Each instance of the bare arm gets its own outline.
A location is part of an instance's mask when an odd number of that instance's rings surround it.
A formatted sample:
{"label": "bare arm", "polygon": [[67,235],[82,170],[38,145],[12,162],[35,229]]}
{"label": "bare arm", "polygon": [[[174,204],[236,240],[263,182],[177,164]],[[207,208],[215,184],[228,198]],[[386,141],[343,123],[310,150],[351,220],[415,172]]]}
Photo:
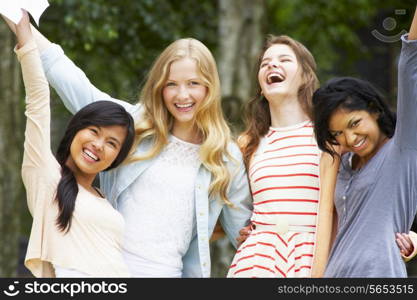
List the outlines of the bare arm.
{"label": "bare arm", "polygon": [[311,277],[322,277],[324,273],[333,240],[334,232],[334,193],[339,165],[339,158],[335,157],[334,160],[328,153],[323,153],[320,162],[320,197],[318,219],[317,224],[316,243]]}
{"label": "bare arm", "polygon": [[416,9],[412,23],[410,29],[408,37],[409,40],[416,40],[417,38],[417,7]]}

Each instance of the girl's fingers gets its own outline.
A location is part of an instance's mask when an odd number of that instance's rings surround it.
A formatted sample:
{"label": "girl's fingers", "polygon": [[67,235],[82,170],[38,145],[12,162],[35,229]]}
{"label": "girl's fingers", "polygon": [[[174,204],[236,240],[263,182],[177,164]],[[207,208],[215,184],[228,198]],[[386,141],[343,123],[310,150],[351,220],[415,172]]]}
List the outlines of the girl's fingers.
{"label": "girl's fingers", "polygon": [[247,227],[243,227],[239,232],[240,235],[249,235],[251,231],[250,228],[250,226],[245,226]]}
{"label": "girl's fingers", "polygon": [[400,249],[400,251],[404,256],[408,256],[412,251],[410,244],[409,245],[402,235],[401,237],[396,239],[397,244]]}

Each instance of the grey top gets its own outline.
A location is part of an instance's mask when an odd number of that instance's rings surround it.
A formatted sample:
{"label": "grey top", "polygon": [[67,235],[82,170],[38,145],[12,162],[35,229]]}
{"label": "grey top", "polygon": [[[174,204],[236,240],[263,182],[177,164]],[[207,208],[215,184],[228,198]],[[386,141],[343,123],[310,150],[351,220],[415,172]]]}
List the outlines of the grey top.
{"label": "grey top", "polygon": [[338,230],[324,277],[407,277],[406,269],[395,240],[395,232],[409,232],[417,209],[417,57],[417,41],[408,41],[406,34],[402,39],[402,47],[398,70],[398,86],[397,123],[394,135],[365,166],[358,170],[352,170],[349,161],[353,153],[343,155],[336,186],[335,201],[338,218]]}

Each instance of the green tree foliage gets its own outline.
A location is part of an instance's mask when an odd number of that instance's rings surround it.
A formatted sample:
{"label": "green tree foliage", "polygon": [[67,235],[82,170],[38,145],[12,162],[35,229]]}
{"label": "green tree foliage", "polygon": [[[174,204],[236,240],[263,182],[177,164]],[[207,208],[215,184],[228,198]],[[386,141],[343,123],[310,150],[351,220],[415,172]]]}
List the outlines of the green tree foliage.
{"label": "green tree foliage", "polygon": [[[51,6],[41,21],[41,29],[51,40],[60,43],[70,57],[76,61],[99,88],[112,93],[116,97],[136,101],[139,84],[144,81],[146,73],[155,57],[170,43],[177,38],[190,36],[202,40],[215,54],[218,46],[218,1],[168,0],[143,0],[139,1],[123,0],[114,1],[98,0],[89,1],[75,0],[50,0]],[[268,14],[265,24],[265,33],[286,34],[299,40],[311,50],[317,61],[320,79],[323,81],[335,75],[358,75],[357,62],[363,60],[370,60],[378,54],[378,48],[393,47],[382,43],[374,49],[365,42],[375,40],[371,33],[373,29],[378,29],[381,33],[391,35],[382,26],[382,19],[389,16],[395,18],[398,28],[408,28],[415,5],[414,0],[349,0],[337,1],[319,0],[315,1],[297,0],[265,0]],[[400,16],[394,15],[395,9],[405,9],[408,13]]]}
{"label": "green tree foliage", "polygon": [[188,0],[159,1],[145,0],[140,1],[122,0],[115,1],[99,0],[90,1],[74,0],[50,0],[51,5],[42,20],[40,29],[48,38],[61,44],[65,50],[100,88],[120,98],[136,101],[138,88],[138,84],[143,81],[146,73],[156,56],[172,41],[179,38],[191,36],[202,41],[212,49],[216,42],[216,7],[211,0],[203,2]]}
{"label": "green tree foliage", "polygon": [[[357,75],[356,62],[362,59],[371,59],[376,55],[375,50],[369,48],[367,41],[376,39],[372,34],[372,30],[376,29],[387,36],[393,34],[383,29],[380,23],[381,16],[386,17],[390,16],[396,19],[397,28],[404,28],[408,30],[415,7],[415,1],[405,0],[388,0],[384,1],[368,0],[351,0],[337,1],[319,0],[315,1],[297,0],[269,0],[269,24],[268,29],[271,33],[280,34],[286,34],[298,40],[307,46],[313,54],[317,62],[320,77],[325,80],[335,75]],[[395,10],[406,9],[406,15],[395,15]],[[380,47],[388,47],[389,45],[381,43]]]}
{"label": "green tree foliage", "polygon": [[2,154],[0,158],[0,277],[15,276],[19,252],[19,238],[21,222],[20,213],[25,205],[25,194],[22,183],[20,179],[20,168],[22,160],[19,149],[20,150],[23,144],[23,135],[24,124],[23,111],[24,103],[21,91],[20,68],[13,52],[14,38],[7,26],[4,24],[0,24],[0,39],[2,43],[0,50],[0,101],[2,108],[0,111],[0,150]]}

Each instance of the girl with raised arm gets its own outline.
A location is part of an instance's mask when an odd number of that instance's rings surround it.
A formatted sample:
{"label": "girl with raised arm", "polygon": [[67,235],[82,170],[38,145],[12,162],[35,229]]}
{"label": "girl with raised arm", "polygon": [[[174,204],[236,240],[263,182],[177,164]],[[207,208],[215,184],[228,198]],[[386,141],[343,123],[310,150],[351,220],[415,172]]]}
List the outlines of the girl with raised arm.
{"label": "girl with raised arm", "polygon": [[396,232],[408,232],[411,226],[417,210],[417,135],[415,131],[417,127],[417,15],[415,15],[409,34],[402,37],[402,47],[398,69],[398,92],[396,117],[382,97],[372,85],[365,81],[349,77],[332,79],[313,94],[315,128],[317,143],[322,150],[336,156],[333,145],[340,145],[348,150],[342,157],[336,186],[335,201],[338,218],[337,234],[331,252],[324,276],[329,277],[407,277],[406,269],[394,239]]}
{"label": "girl with raised arm", "polygon": [[43,71],[36,44],[32,37],[28,14],[24,11],[22,21],[15,27],[18,41],[16,53],[21,64],[26,93],[26,113],[27,118],[22,169],[22,177],[27,193],[27,202],[33,221],[25,262],[25,266],[37,277],[126,277],[131,276],[121,254],[121,245],[124,228],[124,218],[110,205],[101,192],[92,185],[97,173],[117,167],[127,156],[134,140],[134,121],[122,106],[106,101],[100,101],[85,107],[72,118],[59,145],[56,159],[52,153],[50,146],[50,120],[49,87]]}

